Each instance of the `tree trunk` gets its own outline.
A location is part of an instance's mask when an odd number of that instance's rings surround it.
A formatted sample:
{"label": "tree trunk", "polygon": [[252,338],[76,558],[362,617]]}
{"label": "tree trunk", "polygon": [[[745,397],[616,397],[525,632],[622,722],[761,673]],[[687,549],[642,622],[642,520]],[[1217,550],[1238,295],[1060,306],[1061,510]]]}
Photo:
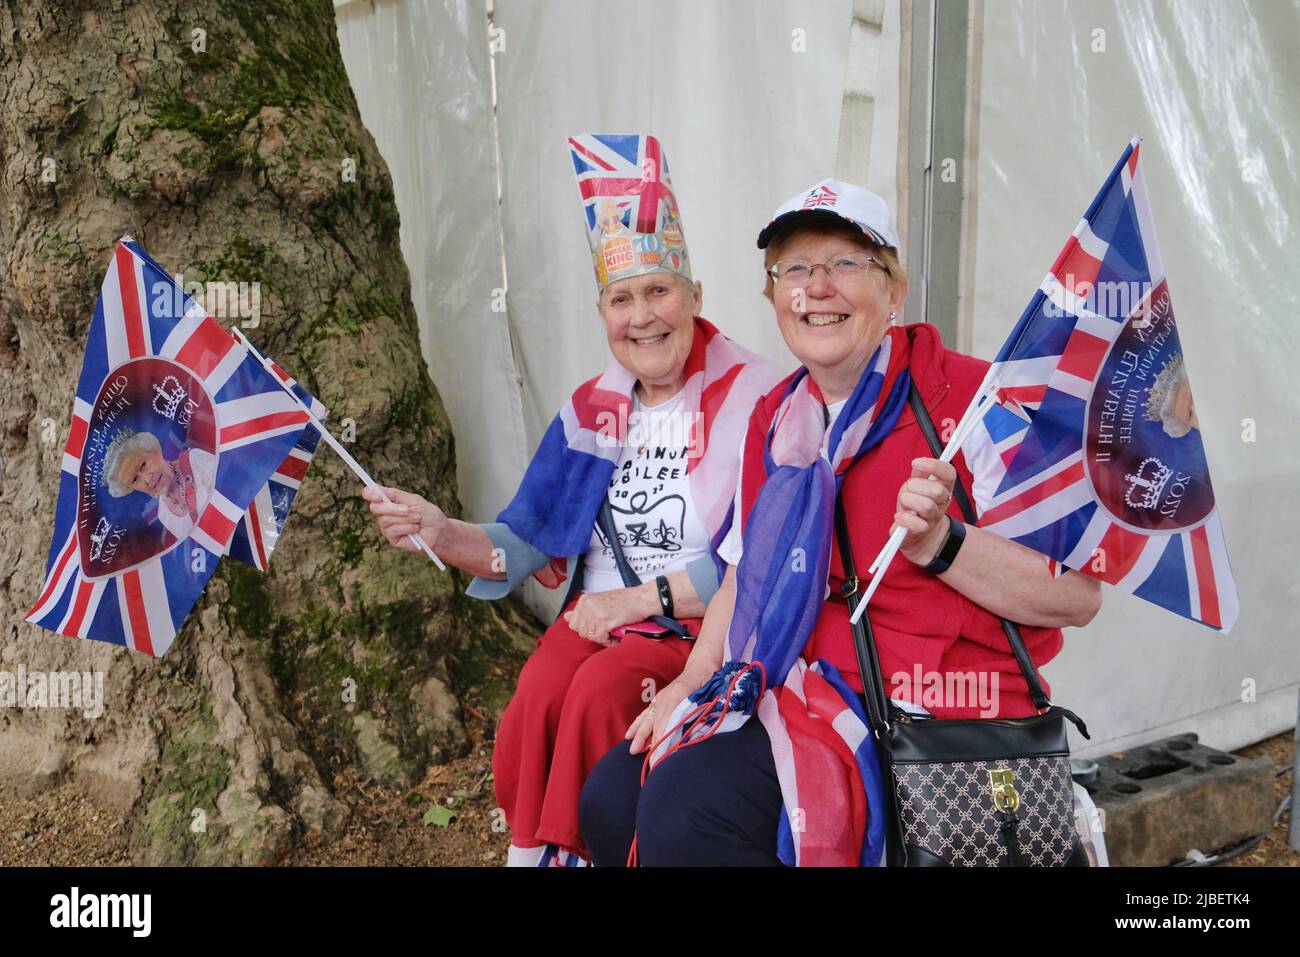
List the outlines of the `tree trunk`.
{"label": "tree trunk", "polygon": [[35,599],[45,567],[62,451],[92,308],[116,238],[130,232],[163,266],[192,280],[259,283],[260,323],[247,334],[329,407],[336,432],[356,430],[352,452],[384,483],[412,489],[457,515],[453,437],[421,355],[390,175],[361,119],[341,58],[331,0],[200,0],[184,3],[161,0],[11,0],[0,5],[0,241],[8,280],[0,284],[0,529],[0,671],[104,671],[104,714],[21,708],[0,710],[0,779],[33,793],[69,778],[129,811],[131,856],[140,863],[264,863],[280,859],[298,842],[337,835],[349,809],[331,793],[335,771],[354,764],[381,784],[413,783],[429,765],[467,748],[460,703],[470,694],[498,707],[501,689],[485,690],[493,663],[536,627],[515,609],[466,600],[463,575],[439,573],[425,557],[390,550],[374,529],[353,474],[322,443],[266,575],[224,559],[165,660],[51,634],[20,621]]}

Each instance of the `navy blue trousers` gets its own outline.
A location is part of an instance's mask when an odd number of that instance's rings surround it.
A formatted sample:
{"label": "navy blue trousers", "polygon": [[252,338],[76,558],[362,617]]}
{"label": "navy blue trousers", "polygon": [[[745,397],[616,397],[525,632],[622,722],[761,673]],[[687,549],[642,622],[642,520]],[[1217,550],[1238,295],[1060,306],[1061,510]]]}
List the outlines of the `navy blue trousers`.
{"label": "navy blue trousers", "polygon": [[579,816],[582,836],[596,866],[625,866],[635,832],[640,863],[645,866],[780,866],[776,851],[777,826],[782,810],[782,799],[768,735],[755,716],[739,729],[684,748],[659,763],[641,788],[640,777],[645,754],[630,755],[628,742],[622,742],[605,755],[592,770],[581,793]]}

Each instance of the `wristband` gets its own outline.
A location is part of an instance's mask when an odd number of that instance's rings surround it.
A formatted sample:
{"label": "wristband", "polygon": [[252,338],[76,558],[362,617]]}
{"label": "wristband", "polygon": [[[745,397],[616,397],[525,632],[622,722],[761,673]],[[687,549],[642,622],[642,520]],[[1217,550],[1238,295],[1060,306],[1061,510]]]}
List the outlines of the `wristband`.
{"label": "wristband", "polygon": [[662,612],[665,617],[673,618],[674,607],[670,587],[667,578],[662,575],[658,575],[655,580]]}
{"label": "wristband", "polygon": [[937,575],[947,571],[956,557],[965,538],[965,524],[949,515],[949,532],[938,553],[923,569]]}

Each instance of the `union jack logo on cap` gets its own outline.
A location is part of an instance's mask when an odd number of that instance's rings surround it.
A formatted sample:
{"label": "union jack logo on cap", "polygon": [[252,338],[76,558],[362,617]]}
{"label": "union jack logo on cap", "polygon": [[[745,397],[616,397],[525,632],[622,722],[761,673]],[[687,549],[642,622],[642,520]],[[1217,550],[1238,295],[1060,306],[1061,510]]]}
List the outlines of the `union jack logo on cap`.
{"label": "union jack logo on cap", "polygon": [[835,206],[838,200],[837,193],[824,185],[820,185],[809,192],[802,205],[802,209],[808,209],[831,206]]}

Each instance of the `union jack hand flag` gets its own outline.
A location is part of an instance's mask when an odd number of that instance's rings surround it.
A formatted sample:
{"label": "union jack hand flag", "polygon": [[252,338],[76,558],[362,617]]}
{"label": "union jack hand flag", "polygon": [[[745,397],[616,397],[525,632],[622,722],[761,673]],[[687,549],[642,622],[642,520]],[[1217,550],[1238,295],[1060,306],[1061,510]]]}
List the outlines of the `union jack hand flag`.
{"label": "union jack hand flag", "polygon": [[1171,611],[1226,633],[1237,619],[1238,602],[1157,240],[1139,155],[1139,140],[1133,139],[1090,206],[999,353],[990,372],[993,400],[962,446],[972,473],[981,526],[1037,550],[1067,567],[1109,583]]}
{"label": "union jack hand flag", "polygon": [[280,383],[128,236],[118,242],[95,307],[64,455],[47,573],[36,604],[25,620],[60,634],[109,642],[158,657],[167,650],[253,502],[302,438],[308,418]]}
{"label": "union jack hand flag", "polygon": [[[262,571],[266,570],[273,550],[280,537],[298,490],[312,460],[320,440],[320,434],[314,426],[304,429],[298,441],[250,504],[234,531],[228,550],[230,557]],[[278,366],[274,364],[274,370],[288,388],[296,394],[319,420],[323,421],[328,414],[327,408]]]}

